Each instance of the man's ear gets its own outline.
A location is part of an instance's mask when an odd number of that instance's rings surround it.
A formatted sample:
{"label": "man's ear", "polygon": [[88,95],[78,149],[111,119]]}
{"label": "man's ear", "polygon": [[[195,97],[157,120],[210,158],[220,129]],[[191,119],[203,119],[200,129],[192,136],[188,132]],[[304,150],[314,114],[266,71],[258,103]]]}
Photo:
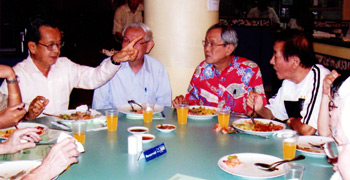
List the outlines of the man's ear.
{"label": "man's ear", "polygon": [[29,41],[28,44],[28,48],[31,54],[35,54],[37,47],[36,43],[31,41]]}
{"label": "man's ear", "polygon": [[226,50],[226,56],[230,56],[233,52],[235,50],[235,46],[232,44],[228,44],[225,46]]}
{"label": "man's ear", "polygon": [[295,56],[291,56],[289,59],[289,62],[290,60],[293,68],[294,69],[295,69],[300,66],[301,62],[299,57]]}
{"label": "man's ear", "polygon": [[148,42],[147,45],[146,54],[147,54],[151,51],[154,46],[154,41],[152,40]]}

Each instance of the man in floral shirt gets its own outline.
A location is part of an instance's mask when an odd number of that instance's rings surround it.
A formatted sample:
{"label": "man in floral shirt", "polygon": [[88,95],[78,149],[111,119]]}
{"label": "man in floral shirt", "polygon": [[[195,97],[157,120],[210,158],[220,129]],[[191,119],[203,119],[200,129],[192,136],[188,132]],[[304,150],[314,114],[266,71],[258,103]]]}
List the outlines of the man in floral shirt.
{"label": "man in floral shirt", "polygon": [[234,112],[251,114],[251,110],[245,104],[248,93],[253,90],[263,96],[264,102],[266,105],[263,83],[260,70],[257,64],[244,58],[232,55],[238,44],[238,40],[236,32],[229,26],[221,24],[216,24],[208,29],[205,40],[203,42],[205,57],[205,59],[196,69],[191,80],[186,96],[181,95],[176,97],[173,101],[174,106],[185,103],[192,105],[214,106],[215,107],[223,105],[224,109],[229,109]]}

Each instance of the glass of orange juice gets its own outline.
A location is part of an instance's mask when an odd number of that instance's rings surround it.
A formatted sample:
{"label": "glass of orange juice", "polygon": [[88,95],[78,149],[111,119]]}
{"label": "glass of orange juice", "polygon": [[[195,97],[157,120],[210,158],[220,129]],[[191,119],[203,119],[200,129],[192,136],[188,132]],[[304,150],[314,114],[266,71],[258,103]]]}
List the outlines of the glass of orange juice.
{"label": "glass of orange juice", "polygon": [[154,105],[155,104],[149,103],[144,103],[142,104],[143,116],[144,122],[148,123],[151,122],[152,122],[153,115]]}
{"label": "glass of orange juice", "polygon": [[107,123],[107,130],[110,131],[115,131],[117,130],[118,118],[118,110],[114,109],[110,110],[106,110],[105,112]]}
{"label": "glass of orange juice", "polygon": [[287,133],[282,135],[283,142],[282,146],[283,150],[283,158],[288,160],[294,158],[295,156],[297,142],[298,138],[296,134],[297,133]]}
{"label": "glass of orange juice", "polygon": [[176,106],[177,116],[178,120],[178,124],[187,124],[187,120],[189,107],[187,104],[180,104]]}
{"label": "glass of orange juice", "polygon": [[226,129],[228,129],[230,117],[230,110],[226,109],[222,109],[218,111],[218,122],[220,125],[222,127]]}
{"label": "glass of orange juice", "polygon": [[87,126],[87,121],[77,120],[75,121],[73,121],[72,124],[73,137],[79,142],[83,144],[85,143],[86,132]]}

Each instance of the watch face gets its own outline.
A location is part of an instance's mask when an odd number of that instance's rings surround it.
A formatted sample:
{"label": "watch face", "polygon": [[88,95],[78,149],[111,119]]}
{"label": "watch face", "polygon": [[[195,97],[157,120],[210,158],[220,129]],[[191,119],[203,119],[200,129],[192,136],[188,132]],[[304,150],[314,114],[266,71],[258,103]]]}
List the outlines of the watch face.
{"label": "watch face", "polygon": [[19,82],[19,78],[16,74],[15,79],[11,80],[6,79],[6,82],[9,84],[14,83],[18,83]]}

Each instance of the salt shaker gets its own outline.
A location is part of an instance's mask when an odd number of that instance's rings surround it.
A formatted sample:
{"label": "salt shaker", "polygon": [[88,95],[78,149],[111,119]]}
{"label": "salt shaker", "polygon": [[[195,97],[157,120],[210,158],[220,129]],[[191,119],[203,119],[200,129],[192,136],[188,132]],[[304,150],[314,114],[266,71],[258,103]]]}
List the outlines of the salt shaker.
{"label": "salt shaker", "polygon": [[138,140],[136,136],[129,136],[128,139],[128,152],[130,155],[134,155],[137,154],[138,150]]}
{"label": "salt shaker", "polygon": [[136,135],[137,139],[137,152],[141,152],[143,150],[142,145],[142,135]]}

